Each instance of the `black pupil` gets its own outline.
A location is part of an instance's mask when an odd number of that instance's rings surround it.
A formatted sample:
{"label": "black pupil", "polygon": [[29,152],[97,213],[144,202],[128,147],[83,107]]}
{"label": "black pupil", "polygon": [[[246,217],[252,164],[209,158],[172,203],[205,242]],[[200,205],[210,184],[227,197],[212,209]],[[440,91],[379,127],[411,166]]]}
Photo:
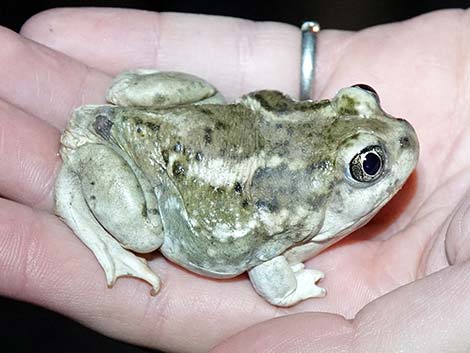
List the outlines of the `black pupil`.
{"label": "black pupil", "polygon": [[381,167],[381,158],[376,154],[370,152],[366,154],[362,163],[363,169],[365,173],[371,176],[373,176],[377,174]]}

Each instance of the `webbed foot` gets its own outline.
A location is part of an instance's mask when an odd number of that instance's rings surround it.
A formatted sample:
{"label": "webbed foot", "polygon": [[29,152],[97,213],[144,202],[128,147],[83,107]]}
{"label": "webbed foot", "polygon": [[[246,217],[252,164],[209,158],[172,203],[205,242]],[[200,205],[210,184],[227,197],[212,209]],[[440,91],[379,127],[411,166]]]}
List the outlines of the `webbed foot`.
{"label": "webbed foot", "polygon": [[255,267],[249,271],[249,277],[257,293],[270,303],[277,306],[286,307],[291,306],[309,298],[324,297],[326,294],[326,290],[316,285],[319,280],[324,278],[324,274],[320,271],[312,269],[305,269],[303,263],[298,264],[291,266],[284,256],[279,256],[270,260]]}

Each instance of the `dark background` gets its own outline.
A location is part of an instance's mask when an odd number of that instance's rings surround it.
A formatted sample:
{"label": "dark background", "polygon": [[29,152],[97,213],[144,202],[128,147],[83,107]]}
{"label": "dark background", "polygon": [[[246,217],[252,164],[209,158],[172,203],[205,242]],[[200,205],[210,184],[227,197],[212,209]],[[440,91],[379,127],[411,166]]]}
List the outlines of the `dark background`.
{"label": "dark background", "polygon": [[[470,1],[444,1],[434,0],[402,1],[358,0],[354,1],[338,0],[307,0],[301,1],[267,0],[211,1],[196,0],[192,1],[175,0],[165,1],[138,0],[133,1],[56,1],[36,0],[32,2],[7,0],[0,3],[0,24],[17,31],[28,18],[38,12],[55,7],[76,6],[102,6],[136,8],[157,11],[172,11],[209,14],[239,17],[262,21],[278,21],[299,25],[303,20],[312,19],[319,21],[323,28],[332,28],[350,30],[357,30],[377,24],[403,20],[430,11],[443,8],[465,8],[470,6]],[[86,352],[92,353],[111,352],[141,353],[152,351],[125,344],[102,336],[60,315],[35,306],[0,297],[0,352],[5,353],[28,352],[43,353],[67,352],[71,353]]]}
{"label": "dark background", "polygon": [[18,0],[7,0],[0,3],[0,25],[5,26],[18,31],[23,23],[31,16],[41,11],[55,7],[82,6],[121,7],[159,11],[168,11],[209,14],[238,17],[262,21],[276,21],[285,22],[297,25],[307,19],[314,19],[320,22],[323,28],[332,28],[350,30],[358,30],[373,25],[403,20],[424,13],[443,8],[465,8],[470,6],[470,0],[420,0],[412,1],[394,0],[301,0],[242,0],[232,1],[210,0],[160,0],[81,1],[77,0],[59,1],[36,0],[29,2]]}

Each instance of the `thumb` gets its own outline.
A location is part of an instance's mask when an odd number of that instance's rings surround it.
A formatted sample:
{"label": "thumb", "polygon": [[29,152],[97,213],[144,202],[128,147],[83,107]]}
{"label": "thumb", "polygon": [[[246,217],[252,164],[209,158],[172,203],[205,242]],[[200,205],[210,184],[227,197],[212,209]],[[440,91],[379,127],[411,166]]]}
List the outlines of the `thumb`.
{"label": "thumb", "polygon": [[288,353],[311,352],[319,353],[322,352],[334,353],[345,352],[345,347],[349,347],[353,339],[355,330],[353,323],[338,315],[325,313],[303,313],[299,314],[294,314],[270,320],[264,322],[253,326],[230,338],[215,348],[209,353],[245,353],[249,352],[264,353]]}

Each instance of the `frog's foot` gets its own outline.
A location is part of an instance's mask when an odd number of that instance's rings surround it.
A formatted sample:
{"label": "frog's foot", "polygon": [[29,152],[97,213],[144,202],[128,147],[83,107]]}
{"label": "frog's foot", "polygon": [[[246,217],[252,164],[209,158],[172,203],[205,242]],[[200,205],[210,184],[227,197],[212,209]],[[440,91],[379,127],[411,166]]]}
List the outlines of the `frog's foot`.
{"label": "frog's foot", "polygon": [[158,109],[187,104],[224,104],[226,99],[218,92],[216,88],[204,80],[198,77],[184,73],[176,72],[161,72],[157,70],[149,69],[138,69],[121,73],[112,82],[107,93],[107,101],[114,104],[122,106],[150,107]]}
{"label": "frog's foot", "polygon": [[309,298],[322,297],[326,296],[326,290],[316,285],[316,282],[325,277],[323,273],[319,271],[311,269],[305,269],[302,263],[291,266],[284,256],[279,256],[270,260],[255,267],[249,271],[249,277],[257,293],[270,303],[277,306],[286,307],[291,306]]}
{"label": "frog's foot", "polygon": [[108,287],[112,287],[117,279],[118,278],[124,276],[129,276],[141,279],[149,283],[152,287],[151,295],[156,295],[160,288],[160,279],[148,266],[146,260],[135,255],[119,246],[107,247],[107,249],[102,249],[102,253],[93,251],[105,272]]}
{"label": "frog's foot", "polygon": [[108,286],[112,287],[118,277],[125,276],[130,276],[139,278],[149,283],[152,287],[152,294],[154,295],[160,290],[160,279],[148,266],[145,260],[136,256],[131,252],[121,247],[118,241],[111,236],[99,223],[93,215],[81,193],[80,181],[77,175],[67,168],[62,168],[57,180],[56,197],[56,213],[63,218],[68,225],[81,240],[94,254],[105,272]]}

